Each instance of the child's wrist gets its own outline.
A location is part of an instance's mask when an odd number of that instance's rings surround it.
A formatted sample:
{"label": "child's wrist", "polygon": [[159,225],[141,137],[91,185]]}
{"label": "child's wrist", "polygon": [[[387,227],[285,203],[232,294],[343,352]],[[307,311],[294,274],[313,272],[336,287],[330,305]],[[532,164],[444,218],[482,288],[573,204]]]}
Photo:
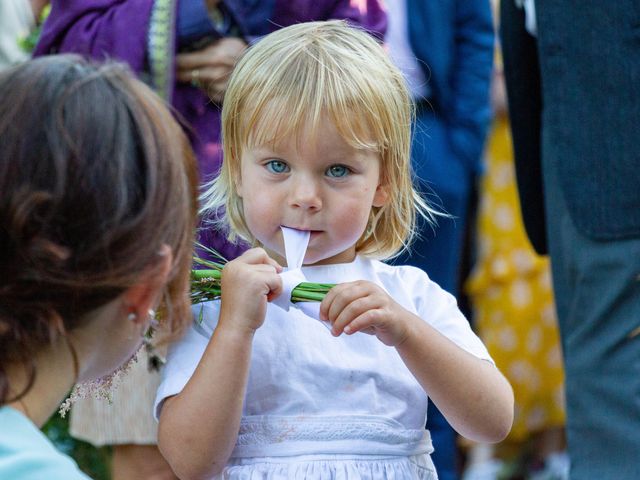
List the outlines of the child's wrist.
{"label": "child's wrist", "polygon": [[419,317],[407,311],[398,321],[400,324],[400,333],[395,344],[395,348],[400,348],[410,342],[412,338],[414,338],[419,335],[419,328],[418,324],[424,322]]}
{"label": "child's wrist", "polygon": [[219,323],[214,333],[217,337],[222,338],[228,342],[242,342],[248,340],[252,340],[256,331],[255,328],[232,321]]}

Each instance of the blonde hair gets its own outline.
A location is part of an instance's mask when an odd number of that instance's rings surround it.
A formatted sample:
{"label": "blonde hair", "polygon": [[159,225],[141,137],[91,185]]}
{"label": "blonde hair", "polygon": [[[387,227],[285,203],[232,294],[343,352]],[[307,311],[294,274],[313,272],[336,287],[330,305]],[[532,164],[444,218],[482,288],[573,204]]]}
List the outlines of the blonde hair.
{"label": "blonde hair", "polygon": [[431,221],[436,213],[413,188],[410,162],[411,122],[414,114],[411,100],[402,75],[382,48],[371,35],[342,21],[303,23],[281,29],[267,36],[248,49],[235,68],[229,81],[222,112],[222,131],[224,159],[220,175],[207,186],[202,197],[203,212],[215,215],[223,209],[225,213],[212,221],[220,228],[228,229],[231,242],[239,236],[254,244],[258,244],[244,221],[242,199],[237,195],[236,187],[240,174],[240,162],[245,148],[270,142],[276,143],[305,129],[313,132],[323,118],[331,119],[343,139],[354,148],[370,150],[379,154],[381,161],[381,182],[386,188],[388,199],[383,207],[372,207],[368,227],[355,245],[359,254],[380,258],[392,257],[408,244],[414,234],[416,213]]}

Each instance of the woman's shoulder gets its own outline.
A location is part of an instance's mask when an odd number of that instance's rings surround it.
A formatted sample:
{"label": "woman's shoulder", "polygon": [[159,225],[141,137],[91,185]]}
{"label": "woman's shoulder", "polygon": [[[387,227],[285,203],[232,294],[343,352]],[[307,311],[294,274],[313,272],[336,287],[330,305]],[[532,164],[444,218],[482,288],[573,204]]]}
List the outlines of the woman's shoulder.
{"label": "woman's shoulder", "polygon": [[8,406],[0,407],[0,422],[3,426],[0,432],[0,478],[27,480],[47,478],[53,480],[89,480],[89,478],[80,471],[74,461],[69,457],[59,452],[41,431],[22,414]]}

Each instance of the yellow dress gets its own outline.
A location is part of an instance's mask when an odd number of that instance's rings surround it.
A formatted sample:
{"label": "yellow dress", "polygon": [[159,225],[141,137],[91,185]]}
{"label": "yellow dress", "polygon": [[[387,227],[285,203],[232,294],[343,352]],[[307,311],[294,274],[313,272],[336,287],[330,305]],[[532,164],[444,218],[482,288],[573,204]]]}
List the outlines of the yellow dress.
{"label": "yellow dress", "polygon": [[547,428],[563,426],[565,421],[562,361],[548,259],[537,255],[530,245],[522,224],[516,186],[509,126],[506,118],[498,116],[494,122],[486,150],[486,171],[480,187],[480,202],[478,220],[478,242],[477,262],[466,286],[474,311],[475,328],[498,366],[512,384],[515,395],[515,421],[508,441],[517,442],[524,441],[533,433]]}

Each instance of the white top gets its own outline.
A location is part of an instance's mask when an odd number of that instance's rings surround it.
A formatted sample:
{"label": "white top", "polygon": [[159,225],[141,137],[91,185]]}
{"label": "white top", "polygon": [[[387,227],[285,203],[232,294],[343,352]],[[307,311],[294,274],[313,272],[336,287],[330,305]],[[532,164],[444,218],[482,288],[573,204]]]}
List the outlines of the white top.
{"label": "white top", "polygon": [[[247,389],[238,439],[225,478],[246,479],[260,468],[279,469],[291,478],[308,478],[310,465],[319,466],[317,456],[322,457],[321,479],[339,477],[347,464],[377,471],[373,478],[388,478],[381,471],[387,471],[390,478],[437,479],[428,457],[433,449],[425,424],[428,398],[393,347],[386,346],[374,336],[363,333],[333,337],[323,323],[306,315],[295,307],[287,312],[270,303],[264,324],[255,334]],[[335,283],[366,279],[380,285],[402,306],[418,315],[462,348],[480,358],[491,360],[487,351],[457,307],[455,299],[433,282],[418,268],[407,266],[390,266],[379,261],[358,257],[353,263],[302,268],[303,272],[309,282]],[[154,410],[158,419],[163,400],[181,391],[193,373],[216,326],[219,312],[219,301],[193,306],[196,321],[184,337],[170,348]]]}

